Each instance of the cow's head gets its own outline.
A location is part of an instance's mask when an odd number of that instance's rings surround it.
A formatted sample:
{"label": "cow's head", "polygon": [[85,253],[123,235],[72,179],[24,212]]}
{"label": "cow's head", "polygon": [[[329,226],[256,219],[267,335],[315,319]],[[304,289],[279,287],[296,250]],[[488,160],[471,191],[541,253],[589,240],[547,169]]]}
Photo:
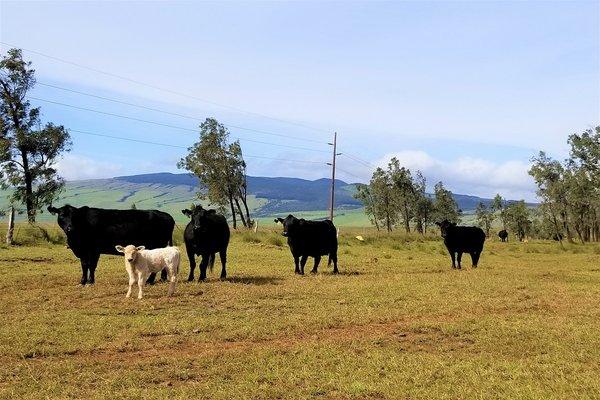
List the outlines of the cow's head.
{"label": "cow's head", "polygon": [[52,214],[58,216],[57,221],[59,225],[62,229],[67,235],[73,232],[75,227],[76,213],[78,209],[74,207],[67,204],[67,205],[58,208],[50,206],[46,209]]}
{"label": "cow's head", "polygon": [[450,228],[456,226],[456,223],[451,222],[446,219],[441,222],[436,222],[436,225],[440,226],[441,236],[445,238],[447,235]]}
{"label": "cow's head", "polygon": [[138,252],[144,250],[146,246],[140,246],[128,245],[124,247],[119,245],[115,246],[115,247],[118,252],[124,254],[125,258],[125,260],[129,263],[134,263],[138,255]]}
{"label": "cow's head", "polygon": [[190,210],[188,209],[181,210],[183,214],[191,218],[192,229],[196,232],[206,232],[211,222],[209,217],[217,212],[213,209],[205,210],[201,206],[197,206]]}
{"label": "cow's head", "polygon": [[283,224],[283,230],[282,235],[287,237],[292,236],[293,236],[300,222],[300,220],[290,214],[285,219],[281,218],[277,218],[273,221]]}

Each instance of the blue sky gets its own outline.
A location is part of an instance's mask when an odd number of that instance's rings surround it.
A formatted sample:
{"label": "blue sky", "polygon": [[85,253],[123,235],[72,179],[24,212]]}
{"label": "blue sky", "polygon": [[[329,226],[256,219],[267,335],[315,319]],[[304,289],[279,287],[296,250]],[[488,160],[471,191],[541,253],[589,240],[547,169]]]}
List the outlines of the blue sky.
{"label": "blue sky", "polygon": [[[422,169],[431,185],[441,178],[454,192],[490,196],[498,192],[508,197],[534,199],[534,187],[526,173],[530,157],[542,148],[559,159],[567,156],[566,136],[600,123],[600,11],[598,2],[297,2],[293,3],[101,2],[3,2],[0,6],[0,41],[196,97],[185,97],[83,69],[25,51],[25,57],[33,61],[40,82],[199,118],[186,119],[96,99],[40,85],[32,93],[33,97],[194,129],[203,118],[212,116],[228,124],[310,139],[321,143],[282,138],[231,128],[232,137],[317,150],[312,151],[241,141],[246,155],[325,162],[329,159],[331,132],[338,131],[340,150],[381,166],[395,154],[410,169]],[[77,179],[162,171],[177,172],[175,164],[186,150],[120,141],[72,132],[74,149],[59,165],[66,178]],[[198,137],[192,132],[123,119],[34,100],[42,109],[44,118],[75,130],[188,146]],[[327,165],[279,161],[248,157],[248,170],[251,175],[294,176],[313,179],[330,175]],[[341,155],[339,177],[347,181],[368,181],[372,169]],[[234,110],[244,110],[317,128],[310,129]],[[229,106],[217,107],[198,98]]]}

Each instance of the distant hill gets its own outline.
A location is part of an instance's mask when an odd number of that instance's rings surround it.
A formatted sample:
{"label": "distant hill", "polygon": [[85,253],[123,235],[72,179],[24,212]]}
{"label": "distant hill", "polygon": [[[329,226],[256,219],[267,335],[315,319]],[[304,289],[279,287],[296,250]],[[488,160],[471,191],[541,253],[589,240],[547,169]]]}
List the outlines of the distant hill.
{"label": "distant hill", "polygon": [[[148,174],[116,177],[112,178],[75,181],[69,181],[57,204],[71,204],[75,206],[87,205],[105,208],[128,208],[135,204],[138,209],[159,209],[170,213],[178,222],[187,220],[180,212],[192,203],[198,203],[196,193],[198,189],[198,179],[190,174],[154,173]],[[310,180],[282,177],[256,177],[248,176],[249,206],[254,217],[264,218],[293,212],[308,218],[324,218],[329,205],[331,179]],[[345,215],[349,223],[369,224],[361,210],[362,204],[352,197],[356,191],[356,184],[336,180],[336,212],[338,216]],[[480,201],[488,206],[493,200],[462,194],[454,194],[455,199],[464,213],[471,213]],[[0,194],[0,207],[7,205],[6,195]],[[50,215],[46,213],[39,216],[41,220],[49,219]]]}
{"label": "distant hill", "polygon": [[[324,210],[329,207],[331,179],[308,180],[296,178],[278,177],[274,178],[266,177],[257,177],[247,176],[248,193],[258,199],[267,200],[254,212],[260,216],[270,215],[284,212]],[[198,180],[195,176],[188,174],[155,173],[140,175],[115,177],[113,180],[135,184],[172,186],[184,186],[195,192],[198,186]],[[359,208],[363,205],[352,197],[356,190],[355,185],[336,179],[336,196],[335,203],[337,208],[345,208],[350,209]],[[190,202],[194,199],[192,195]]]}
{"label": "distant hill", "polygon": [[[261,206],[257,212],[262,215],[292,211],[326,210],[329,206],[331,179],[308,180],[297,178],[277,177],[273,178],[248,176],[248,193],[259,199],[266,199],[267,203]],[[194,188],[198,187],[198,180],[195,176],[188,174],[155,173],[140,175],[115,177],[114,180],[138,184],[176,186],[180,185]],[[356,191],[356,183],[347,183],[341,180],[336,180],[336,194],[335,198],[336,208],[343,208],[350,209],[362,207],[362,204],[353,197]],[[461,209],[465,212],[474,210],[480,201],[489,206],[493,199],[461,194],[454,194],[454,198]]]}

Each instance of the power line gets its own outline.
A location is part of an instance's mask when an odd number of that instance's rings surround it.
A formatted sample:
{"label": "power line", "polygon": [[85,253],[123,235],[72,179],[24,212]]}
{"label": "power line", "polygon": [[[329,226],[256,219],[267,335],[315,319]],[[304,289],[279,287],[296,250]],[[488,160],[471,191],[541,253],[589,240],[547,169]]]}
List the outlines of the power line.
{"label": "power line", "polygon": [[[142,109],[174,116],[201,122],[205,120],[205,119],[160,109],[129,102],[85,92],[37,81],[36,84],[52,88],[77,94],[99,99],[125,105]],[[226,123],[221,124],[227,127],[232,128],[279,137],[322,144],[326,144],[326,142],[312,139],[289,135],[282,134],[251,128],[244,127]]]}
{"label": "power line", "polygon": [[[112,139],[132,142],[155,145],[159,146],[176,148],[187,149],[187,146],[176,145],[158,142],[149,141],[131,138],[120,136],[97,133],[85,131],[74,129],[69,129],[70,132],[74,132],[87,135],[108,138]],[[304,163],[317,164],[326,164],[326,162],[306,160],[285,159],[281,158],[276,158],[263,156],[251,155],[243,154],[243,157],[273,160],[287,162],[287,161],[292,162]]]}
{"label": "power line", "polygon": [[365,166],[372,168],[377,168],[376,166],[365,160],[357,156],[347,152],[343,152],[342,155],[343,155],[350,159],[354,161],[362,164]]}
{"label": "power line", "polygon": [[[129,116],[120,114],[112,113],[94,109],[72,105],[70,104],[44,99],[28,95],[27,97],[30,99],[80,110],[126,119],[138,122],[146,123],[189,132],[197,133],[197,130],[169,124],[167,124],[160,122],[147,120]],[[307,151],[328,153],[328,151],[290,145],[286,145],[261,141],[233,136],[233,138],[242,141],[268,145],[278,147],[288,148]]]}
{"label": "power line", "polygon": [[346,174],[347,175],[352,176],[359,179],[363,179],[363,178],[353,173],[347,171],[343,169],[339,168],[339,166],[336,166],[336,169],[341,172]]}
{"label": "power line", "polygon": [[84,65],[37,51],[25,48],[4,42],[0,40],[0,44],[10,47],[19,48],[22,50],[45,57],[49,59],[92,71],[97,73],[127,81],[132,83],[184,97],[192,99],[219,107],[232,110],[238,112],[253,115],[272,120],[302,127],[313,130],[330,134],[332,132],[322,129],[313,127],[305,124],[274,117],[259,113],[245,110],[235,107],[205,99],[185,93],[150,84],[123,76]]}

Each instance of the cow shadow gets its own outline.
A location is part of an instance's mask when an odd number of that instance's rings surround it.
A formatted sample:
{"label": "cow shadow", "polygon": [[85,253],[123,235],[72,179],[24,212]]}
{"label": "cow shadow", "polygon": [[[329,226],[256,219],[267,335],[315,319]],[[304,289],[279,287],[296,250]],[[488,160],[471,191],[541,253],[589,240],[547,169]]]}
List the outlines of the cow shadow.
{"label": "cow shadow", "polygon": [[359,271],[341,271],[337,274],[334,274],[331,272],[326,273],[326,274],[336,276],[334,275],[343,276],[350,276],[365,275],[365,272]]}
{"label": "cow shadow", "polygon": [[229,277],[223,280],[226,282],[229,282],[234,284],[255,285],[276,285],[280,283],[283,279],[283,278],[271,276],[246,276],[242,277]]}

